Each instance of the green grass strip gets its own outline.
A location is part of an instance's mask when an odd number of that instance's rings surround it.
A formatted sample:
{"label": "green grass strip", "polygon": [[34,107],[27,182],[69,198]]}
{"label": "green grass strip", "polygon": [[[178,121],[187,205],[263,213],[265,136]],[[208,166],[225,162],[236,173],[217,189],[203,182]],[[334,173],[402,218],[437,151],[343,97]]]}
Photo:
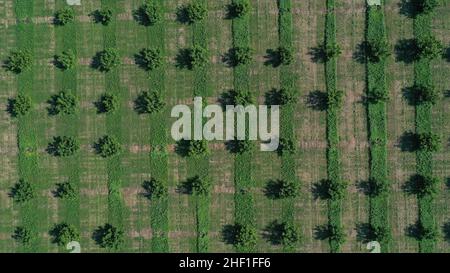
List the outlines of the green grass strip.
{"label": "green grass strip", "polygon": [[[279,16],[279,43],[280,47],[291,48],[293,44],[292,39],[293,29],[292,21],[291,0],[278,0]],[[294,129],[294,123],[295,105],[290,104],[282,107],[280,121],[281,126],[280,131],[281,137],[288,139],[292,139],[296,144]],[[295,155],[288,153],[284,153],[281,158],[281,176],[284,181],[298,181],[295,169]],[[282,65],[279,72],[280,78],[280,88],[283,88],[287,90],[295,90],[295,74],[293,71],[293,64],[289,65]],[[295,198],[287,198],[282,201],[282,221],[294,225],[295,207]],[[282,249],[286,252],[295,252],[295,246],[288,246],[284,245]]]}
{"label": "green grass strip", "polygon": [[[150,121],[151,128],[150,133],[150,145],[152,148],[150,155],[150,168],[152,177],[165,183],[168,184],[168,163],[167,140],[167,129],[166,118],[168,114],[167,111],[151,114]],[[151,219],[152,237],[151,246],[152,252],[160,253],[169,252],[168,234],[169,230],[168,207],[168,196],[151,201]],[[147,28],[147,43],[150,47],[159,48],[165,57],[165,40],[166,22],[163,21],[155,25]],[[149,72],[149,86],[151,90],[161,92],[163,97],[167,97],[167,92],[165,84],[165,66]],[[164,4],[165,0],[157,0],[156,2],[165,12]]]}
{"label": "green grass strip", "polygon": [[[425,229],[436,227],[435,218],[433,214],[434,204],[434,198],[431,196],[418,197],[419,213],[419,221]],[[416,133],[425,133],[431,132],[432,126],[432,108],[430,104],[424,104],[416,105],[416,115],[415,119]],[[415,84],[430,84],[432,80],[430,61],[427,59],[420,59],[414,63],[414,77]],[[430,14],[420,14],[415,17],[413,26],[415,38],[420,39],[432,33],[431,27],[432,15]],[[416,153],[416,170],[419,175],[432,175],[433,169],[432,152],[418,150]],[[435,247],[435,241],[424,239],[419,242],[419,251],[423,253],[429,253],[434,251]]]}
{"label": "green grass strip", "polygon": [[[328,143],[327,154],[327,170],[328,178],[339,181],[342,179],[341,176],[340,155],[339,148],[338,121],[339,109],[336,107],[332,107],[327,110],[327,139]],[[332,44],[336,44],[336,25],[335,4],[335,0],[327,0],[326,28],[325,31],[325,41],[326,45]],[[326,87],[328,93],[334,92],[337,88],[337,62],[336,57],[327,61],[325,65],[326,81]],[[341,226],[341,216],[342,208],[340,200],[328,200],[328,206],[329,210],[328,215],[329,224],[336,226]],[[330,252],[338,252],[340,249],[340,244],[333,240],[330,240]]]}
{"label": "green grass strip", "polygon": [[[36,113],[34,108],[28,115],[18,118],[18,130],[17,134],[18,148],[18,169],[19,177],[32,184],[37,193],[41,188],[39,181],[40,174],[38,163],[39,156],[38,151],[37,129],[35,125],[35,119]],[[17,20],[16,32],[17,38],[17,49],[24,50],[29,50],[34,58],[34,27],[31,20],[34,14],[34,2],[25,0],[16,0],[14,3],[14,9]],[[32,232],[33,238],[29,245],[23,246],[18,250],[22,252],[38,252],[43,251],[41,244],[41,239],[39,236],[39,221],[44,219],[39,219],[39,214],[35,211],[39,206],[38,204],[45,199],[38,196],[25,204],[18,205],[19,213],[20,225]],[[31,97],[35,101],[39,99],[34,95],[33,88],[33,81],[36,71],[36,61],[31,70],[23,72],[17,76],[18,94],[25,94]]]}
{"label": "green grass strip", "polygon": [[[76,198],[68,200],[60,200],[61,208],[59,213],[61,221],[69,223],[80,229],[80,200],[79,196],[80,182],[80,154],[79,153],[69,158],[59,158],[61,167],[59,174],[68,177],[68,181],[56,181],[60,183],[70,182],[74,187],[78,193]],[[78,23],[75,21],[63,26],[58,26],[55,28],[56,40],[56,54],[60,54],[64,51],[70,50],[74,52],[77,57],[77,35]],[[77,67],[64,71],[56,70],[57,88],[56,92],[63,91],[70,91],[80,99],[77,89]],[[80,112],[76,112],[76,114],[62,117],[58,117],[58,131],[63,135],[78,138],[80,127]],[[56,4],[57,9],[61,9],[67,6],[66,1],[62,0],[58,0]]]}
{"label": "green grass strip", "polygon": [[[195,196],[197,234],[196,251],[203,253],[208,252],[209,239],[208,234],[210,226],[209,208],[210,206],[210,196]],[[209,65],[198,68],[194,68],[194,96],[199,96],[205,99],[211,95],[212,93],[208,78]],[[209,156],[207,155],[200,158],[190,158],[188,164],[188,168],[191,176],[195,176],[197,175],[202,179],[209,179]],[[208,49],[208,44],[207,21],[203,20],[193,24],[193,44]],[[196,2],[206,6],[208,5],[208,0],[195,0],[192,2]]]}
{"label": "green grass strip", "polygon": [[[108,220],[110,224],[124,230],[125,236],[125,243],[119,251],[124,250],[130,239],[126,236],[127,232],[126,220],[126,209],[121,192],[123,181],[126,171],[122,164],[123,153],[127,153],[124,148],[121,154],[107,159],[108,188],[109,192],[108,197]],[[123,146],[125,142],[122,132],[122,118],[128,110],[126,105],[126,101],[124,98],[123,89],[120,85],[120,76],[119,67],[109,72],[105,75],[105,90],[109,93],[117,95],[121,103],[121,105],[118,110],[110,114],[106,118],[106,122],[107,134],[116,137]],[[117,48],[116,40],[117,16],[119,11],[118,6],[118,1],[114,0],[101,0],[101,7],[105,9],[108,8],[113,11],[113,18],[111,22],[108,26],[103,26],[103,30],[104,48]]]}
{"label": "green grass strip", "polygon": [[[386,102],[381,101],[376,103],[369,103],[367,107],[369,129],[370,155],[370,177],[380,183],[388,183],[387,178],[387,139]],[[382,6],[367,6],[366,23],[366,41],[376,41],[386,39],[386,34],[384,16],[384,11]],[[373,227],[389,227],[388,210],[388,196],[383,194],[378,196],[374,196],[370,198],[369,224]],[[377,63],[366,61],[367,77],[367,92],[376,88],[381,88],[387,93],[386,77],[385,73],[386,61],[383,59]],[[380,242],[382,251],[386,253],[389,249],[389,242]]]}
{"label": "green grass strip", "polygon": [[[253,152],[242,153],[235,156],[235,162],[234,166],[235,170],[234,176],[235,186],[235,223],[237,224],[255,226],[255,222],[254,199],[250,190],[254,185],[252,178],[252,168]],[[240,18],[233,19],[232,27],[233,47],[250,47],[250,13]],[[240,65],[234,68],[233,74],[234,78],[234,89],[250,90],[250,64],[247,65]],[[255,249],[240,249],[241,252],[255,252]]]}

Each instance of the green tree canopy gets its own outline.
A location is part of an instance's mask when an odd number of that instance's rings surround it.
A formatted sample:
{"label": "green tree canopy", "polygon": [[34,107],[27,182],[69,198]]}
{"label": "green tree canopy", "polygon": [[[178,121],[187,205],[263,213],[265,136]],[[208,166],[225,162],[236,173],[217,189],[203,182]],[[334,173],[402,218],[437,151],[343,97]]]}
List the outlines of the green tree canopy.
{"label": "green tree canopy", "polygon": [[17,182],[13,188],[12,187],[11,195],[14,201],[18,203],[25,203],[35,197],[35,193],[34,189],[30,183],[22,179],[20,179],[18,183]]}
{"label": "green tree canopy", "polygon": [[30,51],[28,50],[17,50],[12,52],[8,58],[5,63],[5,66],[7,70],[15,73],[18,74],[30,69],[32,67],[33,63],[33,57]]}
{"label": "green tree canopy", "polygon": [[75,153],[79,151],[80,147],[79,142],[74,137],[64,136],[58,136],[53,138],[53,142],[49,143],[48,150],[49,154],[50,154],[57,157],[66,157],[74,155]]}
{"label": "green tree canopy", "polygon": [[102,157],[105,158],[111,157],[116,155],[120,153],[122,149],[121,145],[120,144],[116,138],[111,136],[107,135],[99,139],[95,146],[96,146],[97,153]]}
{"label": "green tree canopy", "polygon": [[61,223],[59,224],[55,224],[53,228],[50,232],[50,233],[53,237],[53,243],[54,243],[60,246],[66,246],[69,242],[74,241],[79,241],[80,239],[80,234],[79,232],[74,225],[69,224],[65,223]]}

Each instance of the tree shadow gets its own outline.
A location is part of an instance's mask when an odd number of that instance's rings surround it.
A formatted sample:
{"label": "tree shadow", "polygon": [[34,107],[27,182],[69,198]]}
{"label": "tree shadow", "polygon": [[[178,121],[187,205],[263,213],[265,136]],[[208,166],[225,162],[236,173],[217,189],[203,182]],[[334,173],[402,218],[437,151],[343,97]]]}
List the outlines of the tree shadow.
{"label": "tree shadow", "polygon": [[145,10],[143,6],[142,6],[137,9],[133,11],[133,19],[139,24],[147,27],[152,25],[147,16]]}
{"label": "tree shadow", "polygon": [[102,69],[101,66],[101,56],[103,52],[97,52],[92,59],[90,66],[92,69],[99,70],[102,72],[106,72],[106,70]]}
{"label": "tree shadow", "polygon": [[239,142],[242,140],[233,139],[235,140],[230,140],[225,143],[226,150],[232,153],[236,154],[240,152],[240,147]]}
{"label": "tree shadow", "polygon": [[415,39],[402,39],[397,42],[397,43],[394,48],[397,63],[398,62],[403,62],[407,64],[411,64],[412,63],[418,59],[418,50],[417,43]]}
{"label": "tree shadow", "polygon": [[399,140],[399,145],[402,152],[415,152],[419,148],[418,143],[418,139],[417,134],[416,134],[411,131],[406,131],[408,132],[403,133]]}
{"label": "tree shadow", "polygon": [[189,195],[193,193],[193,187],[192,185],[194,180],[199,178],[197,177],[192,177],[182,182],[178,185],[176,190],[178,194],[179,193],[183,194],[187,194]]}
{"label": "tree shadow", "polygon": [[94,23],[99,24],[107,25],[106,24],[102,19],[103,19],[103,18],[100,12],[100,10],[96,10],[92,12],[88,15],[91,17],[92,17]]}
{"label": "tree shadow", "polygon": [[280,100],[280,94],[278,90],[274,88],[267,92],[266,91],[265,98],[265,104],[268,105],[280,105],[281,101]]}
{"label": "tree shadow", "polygon": [[309,49],[308,55],[310,55],[312,62],[317,63],[325,63],[326,61],[326,54],[323,47],[321,46],[316,46],[318,47],[313,47]]}
{"label": "tree shadow", "polygon": [[280,245],[282,242],[282,231],[283,225],[281,224],[276,220],[274,220],[265,227],[263,235],[263,238],[267,241],[273,245]]}
{"label": "tree shadow", "polygon": [[190,49],[186,48],[182,49],[181,48],[175,58],[176,66],[177,68],[182,69],[187,69],[192,70],[193,67],[192,66],[190,55]]}
{"label": "tree shadow", "polygon": [[235,57],[235,50],[234,48],[230,48],[229,50],[222,55],[222,62],[226,64],[227,67],[232,68],[237,66],[238,64],[238,63]]}
{"label": "tree shadow", "polygon": [[421,176],[416,174],[417,175],[413,175],[403,184],[402,189],[404,192],[410,195],[415,195],[419,194],[420,190],[420,182],[422,178]]}
{"label": "tree shadow", "polygon": [[227,244],[233,244],[235,243],[236,233],[236,228],[234,225],[228,224],[222,227],[222,240]]}
{"label": "tree shadow", "polygon": [[399,13],[409,18],[415,18],[419,12],[416,2],[413,0],[403,0],[398,4],[399,8]]}
{"label": "tree shadow", "polygon": [[448,222],[444,224],[442,228],[445,240],[449,243],[450,243],[450,222]]}
{"label": "tree shadow", "polygon": [[275,68],[280,66],[281,64],[281,60],[280,55],[278,51],[273,49],[267,49],[265,59],[266,59],[264,63],[267,66],[271,66]]}
{"label": "tree shadow", "polygon": [[320,225],[315,227],[314,232],[314,238],[317,240],[325,240],[329,238],[330,234],[329,228],[327,224],[323,224],[325,225]]}
{"label": "tree shadow", "polygon": [[8,113],[12,118],[16,118],[17,116],[14,112],[14,110],[13,112],[14,106],[17,100],[14,98],[8,98],[6,108],[6,113]]}
{"label": "tree shadow", "polygon": [[327,93],[319,90],[316,90],[309,93],[307,99],[307,106],[312,109],[318,111],[325,111],[327,108]]}
{"label": "tree shadow", "polygon": [[404,98],[410,106],[416,106],[418,103],[418,95],[417,91],[414,86],[410,86],[408,87],[404,87],[402,90],[402,94]]}
{"label": "tree shadow", "polygon": [[176,21],[182,24],[191,24],[191,22],[189,19],[187,11],[187,6],[185,5],[181,6],[179,6],[176,11]]}
{"label": "tree shadow", "polygon": [[371,188],[370,181],[368,180],[361,180],[356,183],[356,187],[358,190],[360,192],[367,196],[370,196],[371,192]]}
{"label": "tree shadow", "polygon": [[264,190],[265,195],[270,199],[276,199],[280,198],[280,192],[281,188],[280,183],[278,180],[271,180],[269,181],[268,181]]}
{"label": "tree shadow", "polygon": [[136,65],[140,68],[144,70],[149,71],[149,70],[143,57],[141,53],[138,53],[134,54],[134,61]]}
{"label": "tree shadow", "polygon": [[371,241],[373,239],[371,225],[368,223],[357,223],[355,228],[357,233],[357,234],[356,238],[358,242],[367,243]]}
{"label": "tree shadow", "polygon": [[190,145],[190,141],[188,140],[182,139],[176,142],[175,151],[179,156],[183,157],[187,157],[189,153]]}
{"label": "tree shadow", "polygon": [[218,99],[218,102],[221,106],[224,111],[226,110],[226,106],[229,105],[234,105],[234,94],[233,96],[234,91],[232,90],[228,90],[220,95]]}
{"label": "tree shadow", "polygon": [[421,236],[420,223],[417,221],[416,223],[412,224],[405,228],[405,234],[409,237],[419,240]]}
{"label": "tree shadow", "polygon": [[364,64],[367,62],[367,49],[368,45],[367,41],[362,41],[364,42],[359,43],[356,48],[353,54],[353,58],[357,63]]}
{"label": "tree shadow", "polygon": [[444,58],[445,58],[447,62],[450,62],[450,47],[449,47],[445,50],[444,54]]}
{"label": "tree shadow", "polygon": [[313,184],[312,189],[312,194],[314,199],[316,200],[320,199],[324,200],[328,199],[328,181],[327,179],[323,179],[318,182]]}

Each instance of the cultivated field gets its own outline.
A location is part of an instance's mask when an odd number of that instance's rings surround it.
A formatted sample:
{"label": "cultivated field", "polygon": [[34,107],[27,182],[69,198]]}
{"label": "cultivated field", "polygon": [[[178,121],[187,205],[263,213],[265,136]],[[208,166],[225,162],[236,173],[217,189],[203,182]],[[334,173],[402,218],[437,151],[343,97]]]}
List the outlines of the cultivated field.
{"label": "cultivated field", "polygon": [[[227,7],[235,0],[153,0],[163,11],[162,22],[149,26],[142,25],[135,15],[145,0],[82,0],[82,6],[75,6],[75,21],[63,26],[54,25],[54,14],[67,6],[66,0],[0,0],[0,59],[3,63],[17,49],[28,49],[33,57],[32,68],[19,74],[0,68],[0,252],[68,252],[64,246],[55,243],[51,231],[55,224],[68,223],[78,231],[81,252],[367,252],[367,226],[385,226],[390,236],[382,241],[382,252],[450,252],[450,1],[442,0],[428,19],[412,18],[405,10],[407,0],[386,0],[374,13],[375,20],[365,20],[369,12],[364,0],[278,0],[251,0],[251,11],[242,18],[228,18]],[[266,103],[266,93],[275,88],[292,88],[298,99],[293,103],[282,107],[282,136],[292,139],[297,150],[290,154],[254,150],[241,154],[231,153],[221,141],[208,142],[209,154],[198,157],[183,156],[178,150],[179,146],[170,136],[172,106],[179,104],[193,105],[193,96],[199,95],[210,103],[218,103],[223,94],[233,89],[249,89],[258,105]],[[443,55],[424,64],[420,61],[406,62],[396,48],[400,41],[420,37],[420,24],[427,24],[431,32],[443,44]],[[436,152],[404,151],[404,133],[424,131],[423,119],[441,139],[441,148]],[[391,54],[380,63],[372,64],[357,54],[361,44],[380,29],[384,30]],[[413,105],[405,98],[405,89],[424,79],[432,81],[441,95],[433,106]],[[431,174],[439,179],[434,197],[419,197],[404,190],[411,176],[418,173]],[[77,111],[69,115],[51,115],[48,110],[50,97],[64,90],[73,92],[78,101]],[[198,44],[209,50],[208,65],[197,70],[180,67],[180,51]],[[269,240],[271,232],[268,227],[274,220],[298,227],[300,239],[289,245]],[[142,91],[161,92],[165,107],[158,113],[138,114],[135,103]],[[277,179],[292,181],[300,186],[300,194],[284,199],[268,198],[266,191],[267,182]],[[134,62],[137,55],[145,47],[160,48],[164,57],[164,66],[148,72]],[[74,155],[63,157],[51,155],[47,148],[55,136],[71,136],[79,141],[79,149]],[[107,48],[117,48],[121,64],[107,73],[92,67],[94,55]],[[124,233],[119,247],[105,248],[93,234],[101,225],[110,224]],[[179,8],[193,2],[207,5],[208,15],[203,21],[190,24],[180,22]],[[342,89],[344,95],[341,107],[319,110],[311,104],[311,94],[328,93]],[[227,228],[249,225],[256,233],[256,244],[236,246],[227,236]],[[344,197],[333,200],[321,199],[318,184],[323,180],[347,181]],[[253,49],[253,60],[248,64],[234,67],[222,61],[230,49],[238,46],[247,46]],[[105,159],[96,153],[95,143],[105,135],[114,136],[121,145],[121,153]],[[27,116],[11,117],[8,102],[19,94],[29,95],[33,103]],[[293,48],[293,62],[289,65],[274,66],[268,63],[268,50],[275,50],[281,46]],[[183,183],[196,176],[211,182],[210,192],[206,195],[189,194],[182,190]],[[12,196],[12,188],[22,179],[32,184],[35,196],[25,203],[17,203]],[[340,46],[341,54],[328,61],[317,60],[313,53],[320,46],[334,40]],[[99,114],[96,104],[105,92],[115,94],[120,102],[113,114]],[[67,49],[76,52],[77,66],[64,72],[54,64],[54,57]],[[143,182],[158,178],[167,188],[167,195],[157,199],[146,197]],[[418,220],[436,228],[435,237],[422,239],[409,233]],[[367,183],[371,178],[389,183],[389,190],[381,196],[366,194]],[[389,100],[366,104],[369,87],[378,86],[389,94]],[[57,184],[66,182],[75,186],[76,197],[69,200],[56,197]],[[345,238],[343,243],[323,235],[319,228],[330,225],[341,227]],[[106,26],[95,22],[91,13],[106,8],[113,10],[112,22]],[[19,226],[30,231],[31,241],[24,244],[13,235]]]}

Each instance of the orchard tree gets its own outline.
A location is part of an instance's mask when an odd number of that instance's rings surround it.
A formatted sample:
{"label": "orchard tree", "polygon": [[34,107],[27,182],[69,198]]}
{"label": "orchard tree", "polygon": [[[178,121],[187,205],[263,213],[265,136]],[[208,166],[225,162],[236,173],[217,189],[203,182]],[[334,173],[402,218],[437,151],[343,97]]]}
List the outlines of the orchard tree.
{"label": "orchard tree", "polygon": [[421,241],[426,240],[434,242],[436,242],[439,236],[439,234],[438,230],[434,224],[432,226],[426,227],[424,226],[422,222],[418,222],[417,227],[417,239]]}
{"label": "orchard tree", "polygon": [[417,46],[419,57],[424,59],[428,59],[430,60],[435,59],[441,56],[443,52],[443,47],[442,43],[433,36],[432,35],[429,35],[417,40]]}
{"label": "orchard tree", "polygon": [[79,143],[74,137],[64,136],[58,136],[53,138],[53,140],[50,144],[49,142],[48,151],[51,155],[58,157],[66,157],[74,155],[75,153],[79,151],[80,147]]}
{"label": "orchard tree", "polygon": [[369,194],[372,196],[380,196],[385,194],[389,192],[389,184],[386,182],[388,181],[372,178],[370,179],[369,180]]}
{"label": "orchard tree", "polygon": [[137,57],[138,59],[138,64],[143,68],[148,71],[150,71],[158,68],[162,66],[163,62],[163,56],[161,50],[156,48],[157,49],[149,48],[143,48],[139,53]]}
{"label": "orchard tree", "polygon": [[148,181],[143,182],[143,187],[146,192],[146,196],[150,199],[159,199],[168,195],[168,190],[167,186],[162,180],[158,180],[158,179],[153,178]]}
{"label": "orchard tree", "polygon": [[30,97],[26,95],[22,94],[19,94],[16,98],[9,100],[8,110],[13,117],[18,117],[27,115],[30,110],[31,110],[32,106],[32,101]]}
{"label": "orchard tree", "polygon": [[414,0],[415,3],[418,10],[418,12],[426,14],[428,14],[434,11],[435,8],[439,5],[439,1],[437,0]]}
{"label": "orchard tree", "polygon": [[288,180],[276,179],[278,180],[273,180],[269,181],[266,187],[266,193],[269,198],[277,199],[292,198],[296,197],[299,195],[300,191],[299,183],[293,180]]}
{"label": "orchard tree", "polygon": [[120,248],[120,247],[124,242],[124,234],[123,230],[116,227],[110,224],[105,224],[104,226],[100,226],[94,233],[94,237],[99,246],[103,248],[111,249],[116,250]]}
{"label": "orchard tree", "polygon": [[344,96],[344,92],[340,90],[330,90],[327,94],[327,105],[328,109],[338,109],[342,107]]}
{"label": "orchard tree", "polygon": [[28,228],[24,227],[18,227],[14,230],[13,239],[14,239],[21,244],[26,246],[30,244],[33,238],[32,233]]}
{"label": "orchard tree", "polygon": [[414,85],[412,89],[413,91],[416,103],[420,104],[425,103],[429,103],[433,105],[437,102],[440,96],[439,93],[432,83],[428,83],[430,84],[424,84],[418,83]]}
{"label": "orchard tree", "polygon": [[95,19],[97,23],[100,23],[106,26],[110,24],[112,22],[113,16],[113,10],[109,8],[104,8],[106,9],[101,9],[96,11],[94,14]]}
{"label": "orchard tree", "polygon": [[418,145],[420,150],[421,150],[432,152],[438,152],[441,147],[441,139],[438,134],[430,133],[420,133],[422,134],[418,134]]}
{"label": "orchard tree", "polygon": [[71,92],[65,91],[61,91],[59,94],[53,95],[49,101],[50,105],[49,112],[53,115],[70,115],[75,113],[78,105],[78,101],[76,97]]}
{"label": "orchard tree", "polygon": [[232,66],[245,65],[250,64],[253,58],[252,55],[254,54],[254,50],[252,48],[248,47],[235,47],[230,50],[229,55],[229,60]]}
{"label": "orchard tree", "polygon": [[382,87],[378,86],[371,89],[368,94],[368,102],[376,104],[376,103],[385,102],[389,100],[389,95],[386,89]]}
{"label": "orchard tree", "polygon": [[16,203],[25,203],[35,197],[35,193],[33,188],[31,184],[28,182],[22,179],[20,179],[18,183],[17,182],[13,188],[12,187],[11,195],[13,199]]}
{"label": "orchard tree", "polygon": [[282,106],[285,105],[293,104],[297,103],[298,99],[297,95],[292,89],[288,88],[282,88],[280,89],[275,89],[271,90],[268,94],[268,99],[267,104],[273,104]]}
{"label": "orchard tree", "polygon": [[159,5],[158,6],[154,0],[146,0],[144,4],[138,9],[137,14],[136,14],[140,23],[146,26],[151,26],[156,24],[161,21],[162,21],[163,17],[163,12]]}
{"label": "orchard tree", "polygon": [[149,92],[145,91],[140,94],[140,96],[136,99],[135,103],[135,107],[136,111],[140,114],[152,114],[160,112],[163,110],[166,104],[160,92],[154,91]]}
{"label": "orchard tree", "polygon": [[206,19],[207,15],[208,15],[208,11],[207,7],[203,4],[199,2],[194,2],[184,7],[186,16],[189,23],[193,23],[201,21],[205,19]]}
{"label": "orchard tree", "polygon": [[17,74],[21,73],[28,70],[32,67],[33,63],[33,58],[31,52],[28,50],[17,50],[12,52],[6,61],[5,64],[6,69]]}
{"label": "orchard tree", "polygon": [[122,149],[122,148],[120,144],[116,138],[111,136],[105,136],[101,138],[100,138],[95,145],[96,147],[97,152],[100,156],[104,158],[108,158],[116,155],[120,153]]}
{"label": "orchard tree", "polygon": [[286,138],[280,138],[278,150],[277,151],[280,156],[287,154],[293,154],[296,152],[296,148],[294,140]]}
{"label": "orchard tree", "polygon": [[54,236],[53,237],[53,243],[57,244],[59,246],[65,246],[70,242],[75,241],[79,241],[80,237],[80,233],[79,232],[75,227],[76,226],[66,223],[61,223],[59,224],[55,224],[53,228],[50,232],[50,235]]}
{"label": "orchard tree", "polygon": [[69,49],[70,50],[63,51],[59,56],[58,54],[55,58],[56,66],[61,69],[63,70],[67,70],[71,69],[75,67],[77,61],[76,59],[76,55],[74,51]]}
{"label": "orchard tree", "polygon": [[241,89],[234,89],[236,90],[231,90],[229,95],[231,100],[230,102],[235,106],[241,105],[242,106],[246,106],[251,104],[254,102],[254,98],[251,92],[247,90]]}
{"label": "orchard tree", "polygon": [[249,13],[251,9],[251,5],[249,0],[234,0],[228,7],[228,13],[231,18],[241,18],[245,16]]}
{"label": "orchard tree", "polygon": [[208,143],[206,140],[189,140],[187,144],[187,156],[191,157],[195,157],[204,156],[208,154],[209,154]]}
{"label": "orchard tree", "polygon": [[295,244],[299,242],[301,238],[301,235],[299,229],[294,224],[286,222],[283,222],[280,227],[281,243],[285,246],[291,247],[295,246]]}
{"label": "orchard tree", "polygon": [[115,111],[119,108],[119,100],[117,96],[118,95],[107,93],[101,96],[99,101],[97,104],[99,114],[100,113],[111,113]]}
{"label": "orchard tree", "polygon": [[279,59],[280,64],[287,65],[288,65],[292,64],[294,60],[294,56],[293,49],[289,47],[279,47],[277,51]]}
{"label": "orchard tree", "polygon": [[108,72],[120,65],[121,62],[118,50],[114,48],[108,48],[98,53],[97,54],[94,61],[94,64],[97,69],[103,72]]}
{"label": "orchard tree", "polygon": [[340,56],[342,52],[340,46],[336,43],[331,43],[322,46],[322,51],[324,55],[326,61],[336,58]]}
{"label": "orchard tree", "polygon": [[239,140],[235,139],[235,140],[230,141],[227,146],[228,146],[230,151],[233,153],[240,154],[244,154],[249,152],[252,151],[254,146],[252,141],[251,141],[247,139],[243,140]]}
{"label": "orchard tree", "polygon": [[386,39],[382,39],[372,40],[368,42],[367,50],[368,58],[371,62],[379,62],[387,58],[391,54],[390,52],[390,48],[389,44]]}
{"label": "orchard tree", "polygon": [[345,243],[346,237],[345,233],[342,227],[342,226],[335,224],[329,224],[328,228],[328,232],[329,240],[333,242],[338,245],[343,245],[341,244]]}
{"label": "orchard tree", "polygon": [[237,224],[235,225],[234,236],[234,243],[235,247],[239,250],[246,251],[253,249],[256,247],[257,239],[257,233],[256,229],[252,226],[248,224]]}
{"label": "orchard tree", "polygon": [[188,67],[191,69],[203,67],[207,65],[209,61],[209,51],[205,48],[199,45],[194,45],[193,47],[188,50]]}
{"label": "orchard tree", "polygon": [[186,185],[188,192],[196,196],[206,196],[210,194],[211,188],[211,184],[208,178],[202,178],[198,176],[194,176],[196,177],[189,178],[186,183]]}
{"label": "orchard tree", "polygon": [[419,196],[431,196],[435,195],[438,191],[439,179],[430,175],[414,175],[412,179],[414,190],[413,188],[414,193],[418,195]]}
{"label": "orchard tree", "polygon": [[390,232],[389,227],[385,226],[377,226],[371,225],[370,228],[370,236],[372,240],[375,240],[379,242],[386,242],[390,240]]}
{"label": "orchard tree", "polygon": [[67,7],[56,12],[54,20],[55,24],[58,25],[63,26],[75,20],[75,13],[74,9]]}
{"label": "orchard tree", "polygon": [[348,185],[347,182],[338,180],[336,179],[328,179],[330,180],[326,180],[326,191],[327,197],[331,200],[340,200],[344,198],[345,196],[346,190]]}
{"label": "orchard tree", "polygon": [[57,184],[57,188],[55,193],[56,197],[63,199],[70,200],[74,200],[77,196],[78,195],[76,190],[72,183],[68,182],[63,183]]}

